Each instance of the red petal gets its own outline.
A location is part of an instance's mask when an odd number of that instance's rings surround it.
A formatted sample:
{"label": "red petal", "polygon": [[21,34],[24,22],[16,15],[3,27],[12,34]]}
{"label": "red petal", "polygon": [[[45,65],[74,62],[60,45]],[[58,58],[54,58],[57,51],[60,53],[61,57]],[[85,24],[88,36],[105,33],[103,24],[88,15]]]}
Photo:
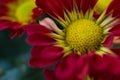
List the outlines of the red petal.
{"label": "red petal", "polygon": [[1,3],[0,4],[0,16],[6,16],[8,13],[8,7],[5,5]]}
{"label": "red petal", "polygon": [[55,75],[54,72],[54,71],[46,69],[43,74],[44,74],[44,75],[46,79],[47,80],[58,80]]}
{"label": "red petal", "polygon": [[29,35],[39,32],[46,33],[50,33],[51,31],[45,27],[38,24],[30,24],[25,26],[24,25],[24,29],[27,33]]}
{"label": "red petal", "polygon": [[62,1],[64,5],[67,10],[72,11],[74,7],[74,1],[72,0],[62,0]]}
{"label": "red petal", "polygon": [[16,36],[20,37],[18,38],[22,37],[22,36],[24,32],[23,27],[20,23],[14,22],[12,27],[10,27],[11,34],[10,37],[12,39]]}
{"label": "red petal", "polygon": [[78,79],[83,80],[89,73],[89,66],[90,68],[87,55],[83,55],[80,57],[79,58],[77,61],[77,66],[76,64],[77,70],[78,71],[76,71]]}
{"label": "red petal", "polygon": [[104,41],[103,45],[106,47],[111,47],[113,44],[114,36],[113,35],[109,35],[105,41]]}
{"label": "red petal", "polygon": [[37,7],[33,9],[32,12],[33,12],[32,17],[33,19],[37,19],[39,16],[43,14],[42,10]]}
{"label": "red petal", "polygon": [[58,78],[62,78],[62,79],[71,77],[71,75],[74,75],[75,68],[76,62],[77,57],[75,55],[71,55],[63,59],[61,63],[57,65],[56,70],[55,68],[55,73]]}
{"label": "red petal", "polygon": [[111,16],[115,17],[119,17],[120,19],[120,0],[112,0],[112,1],[107,10],[107,13],[112,14],[114,14]]}
{"label": "red petal", "polygon": [[63,4],[61,0],[56,0],[58,1],[54,0],[49,0],[51,1],[47,0],[36,0],[36,3],[39,8],[40,6],[40,9],[42,9],[49,14],[55,17],[57,17],[57,15],[61,17],[64,17],[63,9],[64,11],[63,7]]}
{"label": "red petal", "polygon": [[47,45],[51,45],[57,40],[55,40],[49,36],[44,33],[35,33],[33,34],[29,36],[28,35],[27,42],[32,45],[36,45],[37,47],[37,45],[40,46]]}
{"label": "red petal", "polygon": [[119,24],[115,26],[109,31],[116,36],[120,36],[120,24]]}
{"label": "red petal", "polygon": [[112,48],[111,50],[120,57],[120,48]]}
{"label": "red petal", "polygon": [[[103,70],[99,71],[97,71],[91,76],[94,76],[94,79],[97,80],[120,80],[120,75],[119,77],[120,73],[120,59],[118,57],[111,55],[106,54],[102,57],[104,62],[106,62],[107,68]],[[94,72],[92,69],[91,72]],[[101,63],[101,62],[100,61],[100,63]],[[98,64],[98,66],[99,66],[99,65]]]}
{"label": "red petal", "polygon": [[13,39],[17,34],[19,38],[20,37],[22,36],[24,31],[22,27],[21,28],[21,24],[17,22],[12,22],[9,20],[0,20],[0,30],[9,29],[11,32],[10,38]]}
{"label": "red petal", "polygon": [[94,54],[94,55],[90,57],[90,59],[91,71],[93,72],[96,71],[94,72],[98,71],[96,72],[103,71],[107,68],[107,65],[102,56],[101,56]]}
{"label": "red petal", "polygon": [[36,58],[38,59],[33,58],[35,59],[31,58],[29,62],[29,63],[31,67],[40,68],[48,67],[55,64],[57,61],[56,60],[52,60],[46,61],[42,59],[40,59]]}
{"label": "red petal", "polygon": [[12,22],[8,20],[0,20],[0,30],[2,30],[10,28],[12,26]]}
{"label": "red petal", "polygon": [[108,70],[112,72],[111,73],[116,75],[120,75],[120,58],[119,58],[115,56],[109,55],[105,55],[104,58],[108,65],[109,65],[108,69],[110,69]]}
{"label": "red petal", "polygon": [[34,46],[31,51],[31,57],[39,57],[39,55],[40,55],[42,50],[46,47],[48,46]]}
{"label": "red petal", "polygon": [[55,47],[51,46],[49,47],[44,48],[40,47],[37,47],[32,50],[32,53],[30,61],[30,65],[34,67],[39,67],[40,68],[50,66],[56,63],[56,62],[62,58],[63,54],[63,49],[59,47]]}
{"label": "red petal", "polygon": [[24,32],[23,28],[20,28],[19,30],[18,28],[17,35],[19,38],[23,36]]}
{"label": "red petal", "polygon": [[16,0],[0,0],[0,2],[5,3],[10,3],[18,1]]}
{"label": "red petal", "polygon": [[76,0],[76,1],[79,11],[83,11],[84,14],[87,10],[88,10],[94,7],[97,1],[98,0]]}
{"label": "red petal", "polygon": [[114,8],[113,17],[115,17],[120,18],[120,3],[119,1],[119,5],[117,5],[115,9]]}
{"label": "red petal", "polygon": [[47,47],[41,52],[40,57],[44,59],[46,58],[47,59],[56,59],[62,56],[63,54],[63,48],[55,46],[49,46],[51,47]]}

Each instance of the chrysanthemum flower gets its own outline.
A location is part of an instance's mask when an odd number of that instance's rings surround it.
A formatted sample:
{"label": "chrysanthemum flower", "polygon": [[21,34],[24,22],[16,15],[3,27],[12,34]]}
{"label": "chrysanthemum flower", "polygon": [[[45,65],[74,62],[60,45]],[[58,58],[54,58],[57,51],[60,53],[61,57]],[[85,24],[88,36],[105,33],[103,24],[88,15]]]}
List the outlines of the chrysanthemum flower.
{"label": "chrysanthemum flower", "polygon": [[20,37],[22,35],[23,31],[22,27],[27,24],[29,24],[33,22],[36,14],[33,14],[32,10],[33,8],[37,8],[35,4],[35,0],[0,0],[0,30],[9,29],[12,31],[11,38],[12,38],[16,35],[18,35]]}
{"label": "chrysanthemum flower", "polygon": [[115,50],[111,49],[113,45],[114,37],[119,36],[120,36],[120,20],[119,22],[120,14],[119,9],[120,5],[120,1],[118,0],[113,0],[109,6],[110,7],[106,8],[97,18],[95,15],[96,4],[97,0],[50,0],[52,1],[46,0],[36,0],[36,2],[37,6],[56,20],[60,25],[60,27],[57,26],[54,22],[54,21],[49,18],[46,18],[39,22],[41,24],[39,25],[31,25],[27,28],[26,26],[26,30],[29,36],[27,39],[27,42],[33,45],[32,53],[30,61],[31,66],[36,67],[44,67],[52,65],[59,61],[59,60],[64,58],[72,54],[76,54],[80,56],[85,54],[89,54],[93,53],[102,56],[105,54],[111,54],[115,56],[115,52],[118,52]]}

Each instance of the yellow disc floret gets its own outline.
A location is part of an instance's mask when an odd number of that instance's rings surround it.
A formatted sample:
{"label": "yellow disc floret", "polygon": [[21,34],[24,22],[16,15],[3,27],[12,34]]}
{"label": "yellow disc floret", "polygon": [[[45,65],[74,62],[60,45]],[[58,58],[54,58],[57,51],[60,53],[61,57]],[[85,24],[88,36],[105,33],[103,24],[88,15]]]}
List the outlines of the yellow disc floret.
{"label": "yellow disc floret", "polygon": [[31,21],[32,9],[35,8],[34,0],[32,2],[31,0],[29,1],[29,0],[20,5],[19,6],[16,11],[16,14],[15,15],[18,21],[24,24],[25,24],[26,22],[27,24],[30,19]]}
{"label": "yellow disc floret", "polygon": [[103,39],[103,29],[99,26],[93,21],[92,20],[82,19],[83,20],[78,20],[69,25],[67,29],[66,30],[66,43],[72,48],[74,52],[83,53],[89,52],[90,51],[97,50],[100,46],[101,43]]}

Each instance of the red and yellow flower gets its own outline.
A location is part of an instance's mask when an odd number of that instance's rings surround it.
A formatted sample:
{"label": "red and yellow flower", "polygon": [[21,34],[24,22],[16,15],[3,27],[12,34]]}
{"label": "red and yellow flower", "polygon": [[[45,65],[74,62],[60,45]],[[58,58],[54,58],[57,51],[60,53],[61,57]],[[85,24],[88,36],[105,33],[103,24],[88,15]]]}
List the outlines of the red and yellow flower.
{"label": "red and yellow flower", "polygon": [[11,38],[12,38],[16,35],[18,35],[20,37],[22,35],[23,31],[22,27],[25,25],[29,24],[35,21],[34,20],[36,14],[32,14],[34,13],[32,10],[34,9],[34,11],[36,10],[34,8],[37,8],[35,4],[35,0],[0,0],[0,12],[1,10],[0,15],[0,30],[9,29],[12,31]]}
{"label": "red and yellow flower", "polygon": [[[97,10],[96,6],[97,0],[50,0],[52,1],[46,0],[36,0],[36,5],[40,8],[46,13],[56,20],[59,24],[60,25],[56,25],[54,21],[52,19],[48,18],[44,18],[43,20],[39,21],[39,24],[34,24],[27,26],[29,27],[24,27],[28,35],[27,42],[32,45],[34,46],[31,53],[30,65],[34,67],[42,68],[43,67],[47,67],[55,64],[67,58],[68,58],[72,55],[76,55],[79,57],[78,62],[80,58],[81,61],[82,56],[85,56],[87,60],[87,64],[81,68],[83,64],[79,62],[78,64],[82,64],[80,66],[75,64],[73,65],[73,64],[69,62],[68,61],[69,65],[65,65],[70,67],[70,69],[68,68],[71,72],[69,73],[75,73],[72,71],[76,71],[77,70],[72,70],[76,67],[80,67],[78,68],[84,70],[84,68],[88,69],[88,70],[82,72],[86,75],[86,71],[90,75],[89,72],[89,68],[91,70],[96,73],[97,77],[97,73],[103,76],[105,76],[98,72],[100,72],[101,71],[103,73],[105,69],[107,74],[108,72],[106,71],[111,71],[111,76],[114,71],[117,75],[115,68],[118,69],[118,75],[120,75],[119,73],[119,69],[115,67],[116,66],[120,66],[119,63],[119,59],[116,54],[118,54],[120,50],[119,48],[117,49],[113,49],[114,42],[114,38],[120,36],[120,13],[119,9],[120,5],[120,1],[118,0],[113,0],[107,8],[100,14],[99,13],[96,17]],[[101,62],[98,60],[98,64],[100,63],[100,67],[96,62],[96,64],[92,66],[92,62],[93,64],[96,60],[91,62],[88,60],[94,59],[94,57],[86,57],[93,54],[97,60],[98,59],[102,60],[101,61]],[[108,70],[108,66],[112,65],[111,64],[111,61],[112,59],[116,62],[114,67],[112,66]],[[63,76],[68,73],[65,70],[65,73]],[[67,63],[66,59],[63,63],[64,65],[64,62]],[[93,68],[89,67],[91,66],[95,68]],[[65,67],[66,66],[62,67],[64,69]],[[63,66],[62,64],[59,66]],[[103,80],[102,78],[99,80]],[[59,80],[63,80],[65,79],[61,79]],[[83,79],[79,79],[77,80],[81,80]],[[71,62],[71,59],[67,59],[70,60]],[[89,80],[89,79],[90,78],[86,79]],[[73,66],[69,66],[70,65],[71,65]],[[74,80],[76,79],[71,79]]]}

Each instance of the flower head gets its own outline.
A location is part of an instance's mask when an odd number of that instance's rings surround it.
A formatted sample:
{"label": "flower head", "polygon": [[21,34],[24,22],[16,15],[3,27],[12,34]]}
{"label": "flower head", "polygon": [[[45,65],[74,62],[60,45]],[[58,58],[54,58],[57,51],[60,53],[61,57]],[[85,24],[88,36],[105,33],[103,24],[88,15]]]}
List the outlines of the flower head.
{"label": "flower head", "polygon": [[[61,59],[67,57],[72,54],[76,54],[80,56],[82,55],[94,53],[95,54],[102,56],[105,54],[111,54],[115,56],[115,52],[111,50],[113,43],[114,37],[120,35],[120,31],[117,30],[118,29],[120,30],[119,25],[120,19],[119,21],[120,15],[119,11],[118,13],[116,9],[116,8],[120,7],[120,2],[119,0],[115,0],[112,2],[111,3],[108,8],[107,8],[100,14],[96,17],[96,6],[97,0],[54,0],[48,1],[50,0],[45,0],[45,3],[41,3],[44,1],[42,0],[36,0],[36,2],[37,6],[43,10],[46,13],[56,20],[60,25],[60,27],[59,28],[52,19],[48,18],[46,18],[40,21],[39,22],[40,25],[34,25],[27,28],[26,29],[26,30],[28,34],[27,42],[33,45],[34,47],[32,50],[32,56],[31,54],[30,64],[35,67],[45,67],[54,64]],[[115,4],[116,4],[116,6],[112,6]],[[33,28],[34,26],[34,30]]]}
{"label": "flower head", "polygon": [[36,6],[35,4],[35,0],[0,0],[0,11],[1,9],[0,16],[0,30],[9,29],[13,32],[12,33],[11,38],[12,38],[16,35],[21,36],[23,32],[22,26],[23,28],[23,26],[31,23],[34,22],[34,18],[33,17],[34,15],[32,11]]}

